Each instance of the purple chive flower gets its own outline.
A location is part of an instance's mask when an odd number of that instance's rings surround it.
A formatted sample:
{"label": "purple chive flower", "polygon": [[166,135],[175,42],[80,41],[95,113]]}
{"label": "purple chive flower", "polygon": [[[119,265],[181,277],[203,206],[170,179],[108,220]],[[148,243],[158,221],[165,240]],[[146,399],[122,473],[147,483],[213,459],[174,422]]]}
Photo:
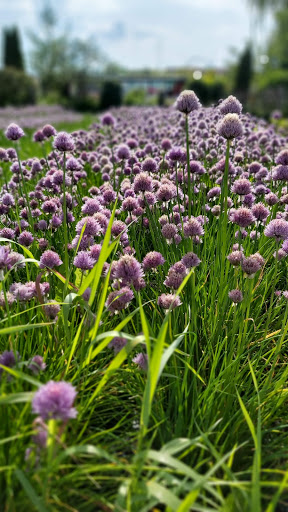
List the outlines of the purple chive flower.
{"label": "purple chive flower", "polygon": [[251,184],[249,180],[245,178],[241,178],[237,180],[236,180],[233,185],[231,190],[232,190],[233,193],[240,195],[246,195],[250,193],[251,191]]}
{"label": "purple chive flower", "polygon": [[156,251],[152,251],[148,253],[147,253],[143,260],[143,261],[142,265],[144,270],[148,270],[157,268],[159,265],[163,265],[165,261],[165,260],[161,253],[160,253]]}
{"label": "purple chive flower", "polygon": [[173,239],[177,233],[178,230],[175,224],[171,224],[167,222],[167,223],[164,224],[161,230],[162,234],[169,244],[170,243],[174,240]]}
{"label": "purple chive flower", "polygon": [[241,291],[242,290],[236,289],[229,291],[228,295],[231,300],[236,304],[242,302],[243,300],[243,295]]}
{"label": "purple chive flower", "polygon": [[265,221],[270,213],[269,209],[266,207],[265,206],[263,203],[259,202],[260,203],[256,203],[252,206],[251,210],[255,218],[259,221]]}
{"label": "purple chive flower", "polygon": [[142,192],[147,192],[148,190],[150,193],[153,189],[152,179],[148,174],[144,172],[140,172],[135,178],[134,183],[134,189],[135,193]]}
{"label": "purple chive flower", "polygon": [[116,291],[110,292],[110,293],[107,298],[106,305],[107,309],[112,313],[115,313],[127,307],[129,303],[130,303],[134,296],[133,292],[129,287],[125,286]]}
{"label": "purple chive flower", "polygon": [[116,121],[112,114],[108,113],[107,113],[103,115],[101,119],[101,122],[103,126],[114,126],[116,122]]}
{"label": "purple chive flower", "polygon": [[276,241],[284,240],[288,238],[288,222],[283,219],[274,219],[265,227],[264,232],[265,236],[275,238]]}
{"label": "purple chive flower", "polygon": [[28,231],[22,231],[18,238],[18,242],[22,245],[26,247],[28,247],[33,243],[34,239],[33,234]]}
{"label": "purple chive flower", "polygon": [[284,240],[284,241],[282,245],[282,249],[288,254],[288,239]]}
{"label": "purple chive flower", "polygon": [[50,381],[46,384],[41,386],[35,394],[32,401],[32,410],[34,414],[37,414],[44,420],[54,419],[59,420],[66,421],[71,418],[75,418],[77,416],[77,412],[73,405],[77,392],[72,384],[62,381],[56,382]]}
{"label": "purple chive flower", "polygon": [[233,250],[227,257],[228,261],[234,266],[239,266],[242,261],[243,257],[243,255],[242,251],[238,250]]}
{"label": "purple chive flower", "polygon": [[183,224],[183,229],[184,237],[186,238],[190,237],[201,236],[204,234],[204,230],[202,226],[197,218],[191,217],[188,221]]}
{"label": "purple chive flower", "polygon": [[125,284],[129,284],[138,279],[143,277],[143,271],[140,264],[133,255],[125,254],[118,260],[116,264],[115,273],[115,278],[122,280]]}
{"label": "purple chive flower", "polygon": [[44,311],[48,318],[55,319],[61,309],[61,308],[57,302],[54,301],[50,303],[45,305],[44,306]]}
{"label": "purple chive flower", "polygon": [[13,141],[17,141],[18,140],[25,135],[24,131],[16,124],[15,123],[11,123],[7,128],[5,132],[6,138]]}
{"label": "purple chive flower", "polygon": [[242,269],[247,275],[249,278],[253,278],[256,272],[263,266],[265,262],[263,258],[259,253],[256,253],[252,255],[246,258],[246,257],[243,258],[241,263]]}
{"label": "purple chive flower", "polygon": [[56,266],[60,266],[63,262],[62,261],[57,253],[51,250],[47,250],[41,255],[40,260],[40,268],[52,268]]}
{"label": "purple chive flower", "polygon": [[33,134],[33,138],[34,142],[43,142],[43,141],[45,138],[45,136],[42,130],[38,130]]}
{"label": "purple chive flower", "polygon": [[124,346],[126,346],[128,340],[122,337],[114,337],[108,345],[108,347],[114,350],[114,354],[115,354],[119,353]]}
{"label": "purple chive flower", "polygon": [[65,132],[60,132],[55,136],[54,140],[53,147],[58,150],[62,152],[66,152],[68,151],[72,152],[75,148],[74,142],[72,136],[69,134]]}
{"label": "purple chive flower", "polygon": [[43,127],[42,131],[44,135],[46,138],[50,138],[51,136],[55,136],[57,132],[56,133],[56,129],[51,125],[47,124]]}
{"label": "purple chive flower", "polygon": [[286,149],[284,150],[282,150],[277,156],[275,160],[276,164],[287,166],[288,164],[288,150]]}
{"label": "purple chive flower", "polygon": [[100,203],[97,199],[92,198],[88,198],[87,200],[81,208],[81,210],[84,214],[88,215],[92,215],[95,213],[99,212],[102,208],[101,204]]}
{"label": "purple chive flower", "polygon": [[198,98],[194,92],[195,91],[189,90],[185,90],[181,92],[176,101],[175,106],[177,110],[183,113],[188,114],[193,111],[198,109],[202,106]]}
{"label": "purple chive flower", "polygon": [[158,297],[157,304],[162,308],[166,310],[173,309],[181,305],[182,303],[179,297],[173,294],[167,294],[163,293]]}
{"label": "purple chive flower", "polygon": [[165,280],[164,281],[164,285],[172,289],[177,290],[182,283],[186,275],[186,267],[183,265],[185,272],[181,273],[171,267]]}
{"label": "purple chive flower", "polygon": [[142,163],[142,170],[145,172],[150,172],[155,173],[157,169],[157,164],[155,160],[153,158],[147,157]]}
{"label": "purple chive flower", "polygon": [[6,307],[6,306],[6,300],[8,304],[10,306],[14,303],[16,299],[14,295],[10,292],[8,292],[10,291],[6,292],[6,299],[5,301],[5,297],[4,292],[0,292],[0,307]]}
{"label": "purple chive flower", "polygon": [[147,371],[148,367],[148,358],[147,354],[139,353],[132,359],[133,362],[139,366],[142,370]]}
{"label": "purple chive flower", "polygon": [[[0,356],[0,364],[9,368],[13,368],[17,364],[17,360],[21,359],[20,358],[20,356],[17,351],[15,356],[15,354],[13,351],[9,351],[5,350]],[[0,375],[3,373],[4,369],[2,368],[0,368]]]}
{"label": "purple chive flower", "polygon": [[38,355],[37,355],[32,358],[30,364],[29,362],[28,369],[29,369],[35,374],[37,375],[40,371],[44,371],[46,367],[46,363],[44,363],[43,358],[42,356]]}
{"label": "purple chive flower", "polygon": [[219,111],[220,109],[221,114],[225,115],[230,113],[234,113],[240,115],[242,111],[242,105],[238,99],[234,96],[230,95],[230,96],[221,102],[219,106]]}
{"label": "purple chive flower", "polygon": [[255,222],[255,218],[251,210],[245,207],[241,207],[233,212],[231,215],[231,218],[232,222],[238,225],[242,228],[244,228],[250,225],[254,222]]}
{"label": "purple chive flower", "polygon": [[2,203],[7,206],[14,206],[15,202],[15,200],[13,196],[9,193],[5,193],[2,197]]}
{"label": "purple chive flower", "polygon": [[85,226],[85,228],[83,234],[90,236],[97,236],[100,232],[101,234],[101,227],[99,223],[92,217],[87,216],[89,217],[85,217],[79,221],[76,225],[76,232],[79,236],[80,235],[83,227]]}
{"label": "purple chive flower", "polygon": [[3,269],[7,267],[9,262],[9,258],[10,250],[9,246],[0,246],[0,269]]}
{"label": "purple chive flower", "polygon": [[196,254],[192,252],[188,252],[182,257],[181,261],[185,266],[188,269],[195,267],[197,267],[201,262],[201,261]]}
{"label": "purple chive flower", "polygon": [[130,151],[129,147],[125,144],[121,144],[118,148],[116,153],[118,158],[121,160],[125,160],[129,159],[130,155]]}
{"label": "purple chive flower", "polygon": [[224,138],[229,140],[240,137],[243,135],[243,127],[239,117],[238,114],[234,113],[227,113],[224,118],[218,122],[217,126],[217,130],[218,134]]}
{"label": "purple chive flower", "polygon": [[99,244],[95,244],[90,247],[90,254],[91,256],[94,260],[96,262],[98,261],[102,248],[103,247]]}
{"label": "purple chive flower", "polygon": [[81,269],[82,270],[90,270],[94,267],[95,263],[95,261],[91,255],[87,252],[83,251],[80,251],[76,256],[74,259],[73,263],[76,267]]}

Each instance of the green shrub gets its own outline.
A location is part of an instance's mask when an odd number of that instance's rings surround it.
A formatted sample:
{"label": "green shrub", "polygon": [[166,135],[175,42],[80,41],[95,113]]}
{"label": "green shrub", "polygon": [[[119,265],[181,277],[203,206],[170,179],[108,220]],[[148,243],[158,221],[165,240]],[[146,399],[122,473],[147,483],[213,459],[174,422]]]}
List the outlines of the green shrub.
{"label": "green shrub", "polygon": [[140,89],[134,89],[126,93],[124,97],[124,102],[123,100],[124,105],[131,106],[144,105],[145,103],[145,98],[146,94],[144,89],[138,88]]}
{"label": "green shrub", "polygon": [[122,89],[120,83],[109,81],[105,81],[101,87],[99,107],[102,111],[103,110],[107,109],[113,106],[114,107],[120,106],[122,103]]}
{"label": "green shrub", "polygon": [[0,106],[14,105],[18,106],[35,104],[37,96],[37,87],[34,79],[23,72],[14,68],[6,68],[0,71]]}

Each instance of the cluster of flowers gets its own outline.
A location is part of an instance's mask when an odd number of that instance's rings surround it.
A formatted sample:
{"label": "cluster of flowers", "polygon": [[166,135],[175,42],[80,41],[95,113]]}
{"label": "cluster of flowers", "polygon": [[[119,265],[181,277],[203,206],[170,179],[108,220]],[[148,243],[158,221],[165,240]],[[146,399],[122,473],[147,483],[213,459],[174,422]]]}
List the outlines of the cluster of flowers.
{"label": "cluster of flowers", "polygon": [[[137,292],[153,287],[156,281],[157,305],[166,312],[182,306],[177,291],[190,270],[200,265],[206,231],[227,210],[227,222],[235,228],[228,260],[234,267],[238,266],[246,277],[252,278],[264,267],[265,261],[254,243],[261,234],[275,240],[276,248],[274,255],[277,261],[287,257],[288,251],[288,137],[273,125],[242,112],[242,104],[232,95],[215,107],[203,108],[193,91],[185,91],[179,96],[174,109],[148,108],[120,108],[107,113],[87,131],[79,130],[72,133],[57,132],[52,125],[46,124],[33,135],[34,142],[53,149],[42,158],[21,159],[14,147],[0,150],[0,160],[7,179],[0,192],[0,236],[5,239],[5,245],[0,247],[0,275],[2,280],[10,271],[18,278],[0,296],[0,305],[3,309],[33,299],[42,300],[47,316],[56,320],[61,306],[49,298],[49,283],[22,282],[23,251],[15,242],[39,255],[39,265],[43,275],[57,269],[64,273],[64,252],[68,252],[70,274],[86,274],[97,264],[116,199],[117,207],[111,228],[111,239],[119,238],[119,250],[113,263],[105,262],[103,276],[110,272],[110,287],[105,306],[111,314],[117,314],[131,304]],[[146,255],[136,251],[132,234],[136,224],[150,249]],[[26,134],[21,127],[12,123],[5,132],[12,145]],[[229,196],[223,200],[226,142],[230,145],[227,191]],[[229,297],[236,304],[243,300],[243,291],[238,288],[229,292]],[[190,150],[188,163],[185,145],[185,124],[189,129]],[[63,234],[69,238],[63,253]],[[167,258],[170,253],[179,256]],[[88,289],[84,300],[90,297]]]}

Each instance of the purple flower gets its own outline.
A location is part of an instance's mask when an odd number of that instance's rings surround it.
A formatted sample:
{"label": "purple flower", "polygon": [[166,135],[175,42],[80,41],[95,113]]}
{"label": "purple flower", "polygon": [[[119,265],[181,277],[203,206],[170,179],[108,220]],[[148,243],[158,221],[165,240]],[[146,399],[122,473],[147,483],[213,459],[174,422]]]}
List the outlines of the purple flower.
{"label": "purple flower", "polygon": [[266,206],[262,203],[260,202],[254,204],[251,209],[254,216],[258,221],[262,221],[266,220],[266,219],[270,213],[269,209],[265,207]]}
{"label": "purple flower", "polygon": [[243,295],[241,291],[242,290],[236,289],[229,291],[228,295],[231,300],[236,304],[242,302],[243,299]]}
{"label": "purple flower", "polygon": [[62,381],[56,382],[50,381],[46,384],[41,386],[35,394],[32,401],[32,409],[34,414],[38,414],[43,420],[54,419],[65,421],[71,418],[75,418],[77,416],[77,412],[73,405],[77,392],[72,384]]}
{"label": "purple flower", "polygon": [[42,130],[37,130],[33,135],[33,140],[36,142],[42,142],[45,138],[45,136]]}
{"label": "purple flower", "polygon": [[13,141],[17,141],[18,140],[25,135],[24,131],[16,124],[15,123],[11,123],[8,127],[5,132],[6,138]]}
{"label": "purple flower", "polygon": [[116,122],[115,118],[109,113],[107,113],[103,115],[101,119],[101,122],[103,126],[114,126]]}
{"label": "purple flower", "polygon": [[129,147],[125,144],[122,144],[118,147],[117,152],[117,156],[120,160],[129,159],[130,155],[130,151]]}
{"label": "purple flower", "polygon": [[132,359],[133,362],[139,366],[142,370],[147,371],[148,367],[148,358],[147,354],[139,353]]}
{"label": "purple flower", "polygon": [[201,262],[201,261],[196,254],[192,252],[188,252],[183,256],[181,260],[182,262],[188,270],[189,269],[195,267],[197,267]]}
{"label": "purple flower", "polygon": [[234,96],[230,95],[230,96],[221,102],[219,106],[219,111],[220,109],[221,114],[225,115],[229,113],[234,113],[240,115],[242,111],[242,105],[238,99]]}
{"label": "purple flower", "polygon": [[250,193],[251,191],[251,185],[250,181],[245,178],[241,178],[237,180],[236,180],[233,185],[231,190],[232,190],[233,193],[240,195],[246,195]]}
{"label": "purple flower", "polygon": [[40,268],[52,268],[56,266],[60,266],[63,262],[62,261],[57,253],[51,250],[47,250],[41,255],[40,260]]}
{"label": "purple flower", "polygon": [[10,250],[9,246],[0,246],[0,269],[3,269],[7,267],[9,262],[9,258]]}
{"label": "purple flower", "polygon": [[179,297],[173,294],[165,294],[163,293],[158,297],[157,304],[162,308],[166,310],[173,309],[176,307],[180,306],[182,303]]}
{"label": "purple flower", "polygon": [[71,135],[65,132],[60,132],[55,136],[54,140],[53,147],[58,150],[62,152],[66,152],[68,151],[72,152],[75,148],[73,139]]}
{"label": "purple flower", "polygon": [[132,290],[129,287],[125,286],[116,291],[111,292],[108,296],[107,298],[106,305],[107,308],[110,312],[115,313],[127,307],[129,303],[133,299],[134,295]]}
{"label": "purple flower", "polygon": [[265,227],[264,232],[265,236],[275,238],[276,241],[284,240],[288,238],[288,222],[283,219],[274,219]]}
{"label": "purple flower", "polygon": [[163,265],[165,261],[165,260],[161,253],[160,253],[156,251],[152,251],[148,253],[147,253],[143,260],[143,261],[142,265],[144,270],[154,269],[158,267],[156,266]]}
{"label": "purple flower", "polygon": [[48,304],[44,305],[44,311],[48,318],[55,319],[61,308],[58,303],[53,301],[53,304],[52,302]]}
{"label": "purple flower", "polygon": [[76,256],[74,259],[73,263],[76,267],[81,269],[82,270],[90,270],[94,267],[95,263],[95,261],[91,255],[87,252],[83,251],[80,251]]}
{"label": "purple flower", "polygon": [[238,115],[239,114],[233,113],[227,113],[223,119],[219,121],[216,128],[219,135],[229,140],[240,137],[243,135],[243,127]]}
{"label": "purple flower", "polygon": [[243,228],[244,228],[252,224],[255,220],[255,218],[251,210],[245,207],[241,207],[233,212],[231,215],[231,218],[232,222],[238,225]]}
{"label": "purple flower", "polygon": [[88,215],[92,215],[95,213],[99,212],[102,208],[101,204],[100,203],[97,199],[92,198],[88,198],[87,200],[81,208],[81,210],[84,214]]}
{"label": "purple flower", "polygon": [[243,254],[242,251],[238,250],[233,250],[227,257],[228,261],[234,266],[239,266],[243,258]]}
{"label": "purple flower", "polygon": [[18,242],[22,245],[26,247],[28,247],[33,243],[34,239],[33,234],[28,231],[22,231],[18,238]]}
{"label": "purple flower", "polygon": [[135,193],[148,191],[150,192],[153,190],[152,179],[148,174],[144,172],[140,172],[135,178],[134,183],[134,189]]}
{"label": "purple flower", "polygon": [[87,216],[89,217],[85,217],[79,221],[76,225],[76,232],[79,236],[80,235],[83,227],[85,226],[83,234],[90,236],[94,236],[98,235],[101,231],[101,227],[99,223],[92,217]]}
{"label": "purple flower", "polygon": [[157,168],[157,164],[155,160],[153,158],[147,157],[142,163],[142,170],[146,172],[152,172],[152,173],[156,172]]}
{"label": "purple flower", "polygon": [[114,337],[111,341],[108,346],[109,348],[114,349],[114,354],[115,354],[119,353],[122,348],[127,345],[127,341],[125,338],[121,337]]}
{"label": "purple flower", "polygon": [[204,234],[204,230],[202,226],[197,218],[191,217],[188,221],[183,224],[183,229],[184,237],[186,238],[190,237],[201,236]]}
{"label": "purple flower", "polygon": [[33,373],[37,375],[40,371],[44,371],[46,367],[46,363],[44,363],[43,358],[42,356],[38,355],[37,355],[32,358],[30,363],[29,363],[28,367]]}
{"label": "purple flower", "polygon": [[43,127],[42,131],[45,136],[45,137],[50,138],[51,136],[55,136],[57,132],[56,133],[56,129],[51,125],[47,124]]}
{"label": "purple flower", "polygon": [[[0,364],[9,368],[14,368],[12,367],[16,366],[17,360],[21,359],[20,358],[20,356],[17,351],[16,353],[16,357],[14,351],[9,351],[5,350],[0,356]],[[3,373],[4,369],[2,368],[0,368],[0,375]]]}
{"label": "purple flower", "polygon": [[247,275],[249,278],[253,278],[256,272],[263,266],[265,262],[263,258],[259,253],[256,253],[252,255],[246,258],[246,257],[243,258],[241,263],[242,269]]}
{"label": "purple flower", "polygon": [[172,242],[173,239],[177,233],[177,226],[176,228],[175,224],[171,224],[167,222],[167,223],[164,224],[161,230],[163,237],[169,242],[167,243]]}
{"label": "purple flower", "polygon": [[115,278],[120,279],[126,284],[134,283],[133,281],[143,277],[143,271],[140,264],[133,255],[124,254],[118,261],[116,265],[115,272]]}
{"label": "purple flower", "polygon": [[185,90],[180,93],[180,94],[177,99],[175,105],[177,110],[183,113],[187,114],[191,112],[200,108],[201,104],[198,98],[194,92],[195,91],[189,90]]}

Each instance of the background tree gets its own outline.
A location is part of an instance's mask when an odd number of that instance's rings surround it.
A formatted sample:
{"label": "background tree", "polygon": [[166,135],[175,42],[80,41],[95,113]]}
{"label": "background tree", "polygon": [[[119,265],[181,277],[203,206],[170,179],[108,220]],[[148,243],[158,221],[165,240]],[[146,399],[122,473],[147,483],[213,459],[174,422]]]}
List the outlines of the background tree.
{"label": "background tree", "polygon": [[251,44],[248,44],[239,58],[235,73],[235,79],[234,90],[236,95],[244,104],[247,103],[250,88],[253,75],[253,57]]}
{"label": "background tree", "polygon": [[21,49],[20,40],[18,31],[17,27],[8,28],[4,29],[3,36],[4,41],[3,42],[3,61],[4,67],[11,67],[20,70],[24,70],[24,66],[23,57]]}
{"label": "background tree", "polygon": [[42,36],[37,32],[30,33],[30,38],[33,45],[33,49],[31,53],[31,66],[38,78],[44,95],[51,91],[58,91],[60,95],[66,98],[70,98],[73,92],[85,97],[87,93],[88,76],[90,71],[103,63],[105,59],[95,43],[93,39],[84,40],[72,38],[69,33],[64,32],[59,29],[57,22],[57,18],[48,3],[40,13],[40,21],[42,28]]}

